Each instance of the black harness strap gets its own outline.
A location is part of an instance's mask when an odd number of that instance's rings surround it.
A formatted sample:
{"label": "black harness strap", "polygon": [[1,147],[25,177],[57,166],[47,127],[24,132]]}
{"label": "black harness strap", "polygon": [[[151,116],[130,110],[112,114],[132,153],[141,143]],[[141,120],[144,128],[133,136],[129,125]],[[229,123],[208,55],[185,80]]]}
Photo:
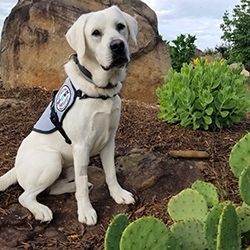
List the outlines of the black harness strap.
{"label": "black harness strap", "polygon": [[60,124],[58,116],[55,110],[55,97],[58,91],[53,91],[53,95],[52,93],[53,99],[51,105],[51,109],[50,118],[51,122],[55,125],[56,128],[61,134],[64,138],[66,143],[68,144],[72,144],[72,142],[71,141],[62,127],[61,122]]}
{"label": "black harness strap", "polygon": [[[71,145],[73,143],[67,135],[60,122],[57,114],[55,110],[55,98],[58,91],[53,91],[52,96],[53,97],[52,102],[50,108],[51,108],[50,119],[56,128],[64,138],[66,143]],[[114,97],[118,94],[113,95],[112,97],[110,96],[100,95],[96,97],[90,96],[86,95],[88,94],[83,94],[81,90],[75,90],[75,97],[77,97],[81,100],[89,98],[92,98],[106,100],[110,98]]]}

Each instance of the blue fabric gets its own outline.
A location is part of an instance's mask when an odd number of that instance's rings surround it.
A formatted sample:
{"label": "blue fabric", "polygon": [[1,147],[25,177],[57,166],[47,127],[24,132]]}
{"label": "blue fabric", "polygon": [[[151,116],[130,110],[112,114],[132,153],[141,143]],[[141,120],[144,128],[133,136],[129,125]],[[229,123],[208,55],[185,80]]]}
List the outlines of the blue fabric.
{"label": "blue fabric", "polygon": [[53,123],[52,123],[50,118],[51,114],[51,106],[54,105],[54,108],[57,115],[59,119],[60,124],[63,125],[63,120],[66,114],[70,109],[73,105],[76,99],[76,91],[69,78],[67,78],[62,86],[56,94],[53,99],[47,107],[35,125],[34,124],[33,131],[34,131],[42,133],[51,133],[57,130],[57,129]]}

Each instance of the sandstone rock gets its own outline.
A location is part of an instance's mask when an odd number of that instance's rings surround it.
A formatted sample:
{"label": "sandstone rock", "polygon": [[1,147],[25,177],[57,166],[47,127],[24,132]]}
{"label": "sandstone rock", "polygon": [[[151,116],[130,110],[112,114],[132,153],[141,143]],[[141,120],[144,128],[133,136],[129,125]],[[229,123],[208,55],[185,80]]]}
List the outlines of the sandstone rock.
{"label": "sandstone rock", "polygon": [[136,17],[139,24],[138,43],[136,47],[132,42],[131,55],[132,61],[128,70],[128,76],[124,83],[124,88],[121,97],[135,99],[146,102],[156,102],[155,88],[163,83],[163,77],[166,75],[171,64],[168,48],[159,36],[157,26],[157,19],[155,13],[145,4],[138,0],[131,0],[127,1],[117,0],[96,0],[92,1],[84,0],[74,0],[70,1],[64,0],[43,0],[39,1],[31,0],[24,0],[19,2],[12,10],[9,16],[5,21],[2,34],[1,49],[1,76],[5,87],[26,86],[43,86],[49,89],[59,88],[63,82],[66,76],[63,69],[64,63],[68,60],[68,56],[73,52],[67,43],[64,36],[66,32],[72,24],[81,14],[102,9],[110,6],[114,4],[118,5],[122,10]]}
{"label": "sandstone rock", "polygon": [[201,50],[196,48],[195,51],[195,58],[198,58],[206,56],[206,54]]}
{"label": "sandstone rock", "polygon": [[[250,77],[250,75],[249,71],[246,70],[244,66],[242,66],[242,69],[241,74],[247,76],[245,77]],[[236,68],[238,64],[236,63],[232,63],[230,66],[231,69]]]}
{"label": "sandstone rock", "polygon": [[246,77],[250,77],[250,75],[249,71],[248,71],[245,69],[243,69],[241,73],[242,74],[246,76]]}
{"label": "sandstone rock", "polygon": [[142,149],[135,151],[135,149],[131,149],[126,152],[122,151],[124,155],[117,157],[116,162],[118,177],[126,188],[127,186],[130,191],[135,192],[140,200],[150,200],[154,197],[161,199],[165,198],[172,194],[176,194],[185,188],[190,187],[192,183],[198,179],[203,180],[202,170],[206,167],[204,162],[192,160],[178,161],[167,158],[166,155],[153,152],[149,152]]}

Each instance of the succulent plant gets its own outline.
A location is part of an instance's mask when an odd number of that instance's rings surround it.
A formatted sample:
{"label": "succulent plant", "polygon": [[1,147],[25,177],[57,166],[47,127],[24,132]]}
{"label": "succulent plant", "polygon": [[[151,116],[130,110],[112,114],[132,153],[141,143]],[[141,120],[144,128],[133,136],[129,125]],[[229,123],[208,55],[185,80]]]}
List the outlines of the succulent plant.
{"label": "succulent plant", "polygon": [[230,203],[224,206],[220,218],[218,227],[217,244],[217,249],[224,250],[229,250],[227,249],[234,250],[240,250],[241,248],[241,239],[240,228],[237,214],[236,213],[234,206]]}
{"label": "succulent plant", "polygon": [[213,207],[209,212],[206,217],[204,231],[207,241],[207,245],[209,250],[215,250],[217,245],[217,240],[218,230],[219,220],[224,206],[225,205],[221,203]]}
{"label": "succulent plant", "polygon": [[250,208],[246,206],[240,206],[236,208],[236,212],[239,219],[240,226],[241,230],[241,233],[245,233],[249,231],[250,231]]}
{"label": "succulent plant", "polygon": [[123,232],[128,225],[129,225],[129,221],[128,217],[124,214],[118,214],[118,215],[114,217],[114,218],[109,225],[109,226],[106,232],[105,237],[104,249],[107,250],[119,250],[119,246],[121,237]]}
{"label": "succulent plant", "polygon": [[[242,206],[235,208],[231,202],[218,203],[218,196],[215,187],[211,184],[200,181],[196,181],[192,186],[193,189],[187,188],[171,198],[168,204],[168,212],[175,223],[169,228],[161,221],[153,217],[144,217],[136,220],[130,224],[126,215],[122,214],[117,215],[112,221],[109,226],[105,236],[104,250],[142,250],[146,249],[155,250],[184,250],[188,249],[197,250],[240,250],[241,246],[241,234],[244,236],[245,242],[249,242],[246,236],[250,233],[250,210],[248,192],[250,188],[250,167],[246,167],[240,175],[240,188],[244,191],[241,191],[242,196],[247,203],[243,202]],[[208,211],[207,202],[212,208]]]}
{"label": "succulent plant", "polygon": [[156,94],[159,98],[160,110],[159,118],[173,124],[178,124],[185,127],[190,127],[194,129],[201,129],[214,131],[219,129],[228,127],[240,121],[241,118],[245,117],[250,108],[250,101],[249,92],[246,87],[247,78],[240,74],[242,66],[238,65],[236,69],[231,70],[226,61],[215,60],[214,62],[208,63],[205,58],[200,58],[199,63],[195,66],[192,64],[183,64],[180,74],[171,68],[170,69],[162,87],[156,90]]}
{"label": "succulent plant", "polygon": [[185,220],[185,219],[194,218],[202,221],[205,217],[208,210],[207,204],[205,199],[204,196],[197,191],[189,188],[185,189],[178,194],[172,197],[169,202],[168,205],[168,212],[171,217],[174,221]]}
{"label": "succulent plant", "polygon": [[240,178],[240,176],[242,172],[245,168],[250,166],[250,133],[249,133],[246,135],[240,140],[235,144],[231,151],[229,159],[229,163],[232,171],[237,178]]}
{"label": "succulent plant", "polygon": [[203,195],[206,200],[208,207],[212,207],[218,204],[219,202],[218,194],[216,188],[212,183],[208,183],[203,181],[198,180],[192,184],[192,189],[196,190],[201,194]]}
{"label": "succulent plant", "polygon": [[222,203],[213,207],[208,214],[206,218],[204,230],[207,241],[207,245],[209,250],[240,250],[241,242],[241,231],[237,214],[234,207],[231,203]]}
{"label": "succulent plant", "polygon": [[177,245],[173,235],[170,229],[166,227],[166,226],[163,222],[159,220],[154,217],[144,217],[139,219],[138,219],[131,223],[124,231],[121,238],[120,245],[120,250],[142,250],[146,249],[155,250],[168,250],[172,249],[177,250]]}
{"label": "succulent plant", "polygon": [[204,223],[198,220],[194,219],[187,219],[185,220],[176,222],[171,226],[171,230],[173,233],[180,248],[181,249],[185,250],[189,249],[196,250],[205,250],[206,248],[206,240],[203,231]]}
{"label": "succulent plant", "polygon": [[239,179],[239,188],[240,194],[244,202],[248,205],[250,205],[250,168],[248,165],[242,172]]}

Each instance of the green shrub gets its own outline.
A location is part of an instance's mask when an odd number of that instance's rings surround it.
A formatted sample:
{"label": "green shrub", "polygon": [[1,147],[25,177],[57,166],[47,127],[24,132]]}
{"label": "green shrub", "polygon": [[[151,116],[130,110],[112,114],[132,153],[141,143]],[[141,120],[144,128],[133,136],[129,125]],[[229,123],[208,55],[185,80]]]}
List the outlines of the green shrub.
{"label": "green shrub", "polygon": [[167,43],[169,47],[172,64],[173,69],[174,69],[179,72],[180,72],[183,63],[189,63],[195,56],[195,51],[196,47],[194,43],[196,41],[196,37],[189,34],[187,34],[187,36],[183,34],[179,35],[176,39],[171,41],[172,45],[168,41]]}
{"label": "green shrub", "polygon": [[157,89],[156,93],[159,99],[159,107],[161,112],[157,117],[172,124],[178,124],[185,127],[191,127],[194,129],[201,129],[214,131],[222,128],[226,128],[240,121],[241,118],[245,117],[250,108],[250,95],[245,84],[248,78],[240,74],[243,66],[239,65],[233,69],[228,66],[226,61],[217,59],[213,63],[208,63],[204,57],[199,60],[194,60],[195,66],[192,64],[183,64],[180,74],[171,68],[166,78],[162,87]]}

